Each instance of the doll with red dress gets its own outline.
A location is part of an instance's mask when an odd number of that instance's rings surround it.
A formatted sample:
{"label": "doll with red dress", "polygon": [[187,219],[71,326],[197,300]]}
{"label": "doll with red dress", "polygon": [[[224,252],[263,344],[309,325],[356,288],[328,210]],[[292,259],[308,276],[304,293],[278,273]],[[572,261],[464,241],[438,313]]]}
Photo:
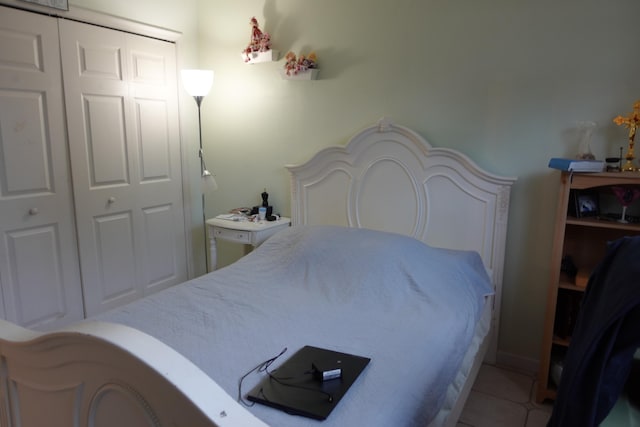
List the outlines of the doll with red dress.
{"label": "doll with red dress", "polygon": [[252,28],[251,33],[250,41],[247,47],[243,51],[246,57],[245,62],[251,61],[250,53],[259,52],[268,52],[271,48],[271,38],[269,34],[262,31],[259,27],[258,21],[255,17],[251,17],[250,24]]}

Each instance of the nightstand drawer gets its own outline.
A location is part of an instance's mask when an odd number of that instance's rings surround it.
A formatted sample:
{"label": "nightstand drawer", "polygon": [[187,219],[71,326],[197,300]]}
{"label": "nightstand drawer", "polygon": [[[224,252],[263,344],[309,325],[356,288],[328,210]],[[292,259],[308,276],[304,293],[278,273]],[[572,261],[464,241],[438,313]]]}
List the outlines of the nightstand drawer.
{"label": "nightstand drawer", "polygon": [[[207,235],[209,239],[210,261],[211,268],[215,270],[217,266],[217,248],[216,241],[227,241],[257,247],[269,237],[278,231],[290,226],[291,219],[282,217],[275,221],[261,221],[257,222],[247,221],[235,221],[220,217],[216,217],[206,221],[207,227]],[[245,246],[245,253],[248,253],[248,248]]]}
{"label": "nightstand drawer", "polygon": [[251,242],[251,232],[247,231],[235,230],[219,228],[215,227],[214,230],[214,237],[230,241],[241,243],[250,244]]}

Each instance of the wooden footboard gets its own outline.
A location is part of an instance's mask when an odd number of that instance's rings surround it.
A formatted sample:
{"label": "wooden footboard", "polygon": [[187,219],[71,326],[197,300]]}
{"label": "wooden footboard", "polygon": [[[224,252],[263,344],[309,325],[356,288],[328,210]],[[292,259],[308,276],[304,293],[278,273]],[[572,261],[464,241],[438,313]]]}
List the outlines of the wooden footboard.
{"label": "wooden footboard", "polygon": [[266,425],[242,407],[203,372],[180,354],[154,338],[134,329],[120,325],[96,322],[86,322],[60,332],[40,333],[28,330],[0,319],[0,425],[7,426],[260,426]]}

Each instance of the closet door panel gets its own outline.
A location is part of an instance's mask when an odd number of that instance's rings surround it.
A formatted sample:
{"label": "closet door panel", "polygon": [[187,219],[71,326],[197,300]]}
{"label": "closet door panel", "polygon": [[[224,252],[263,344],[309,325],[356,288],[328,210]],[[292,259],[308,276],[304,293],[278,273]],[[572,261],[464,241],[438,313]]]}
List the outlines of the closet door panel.
{"label": "closet door panel", "polygon": [[134,278],[136,277],[135,264],[135,251],[132,237],[133,233],[133,225],[131,212],[124,212],[95,218],[94,223],[94,235],[92,240],[96,243],[93,253],[97,254],[96,264],[98,271],[89,273],[99,279],[98,286],[93,288],[91,292],[97,291],[101,294],[93,296],[102,301],[111,301],[137,293]]}
{"label": "closet door panel", "polygon": [[3,302],[0,306],[0,316],[25,326],[40,329],[52,329],[83,318],[82,300],[69,172],[64,116],[57,27],[55,19],[0,6],[0,284]]}
{"label": "closet door panel", "polygon": [[86,146],[83,151],[87,153],[86,163],[85,167],[89,174],[88,178],[91,189],[108,186],[129,184],[128,154],[124,112],[124,97],[83,95],[85,124],[85,140]]}
{"label": "closet door panel", "polygon": [[[10,281],[14,285],[10,292],[14,320],[20,325],[37,325],[55,322],[59,318],[64,317],[68,308],[65,300],[64,285],[64,277],[61,270],[60,249],[60,240],[57,227],[53,224],[7,232],[7,241],[11,274]],[[37,260],[39,268],[33,268],[33,260]]]}
{"label": "closet door panel", "polygon": [[[23,90],[0,90],[0,108],[3,113],[0,117],[0,154],[2,158],[2,168],[0,172],[2,176],[3,192],[5,197],[31,195],[54,192],[52,173],[54,169],[51,164],[48,133],[45,122],[38,118],[44,118],[48,112],[44,97],[45,92],[34,92]],[[33,117],[38,120],[26,120]]]}
{"label": "closet door panel", "polygon": [[75,47],[77,51],[79,71],[80,76],[98,78],[104,81],[112,80],[119,83],[123,80],[122,59],[122,48],[118,45],[112,45],[95,43],[92,38],[86,45],[83,40],[79,40]]}
{"label": "closet door panel", "polygon": [[137,127],[139,130],[138,140],[140,141],[140,159],[141,183],[149,183],[160,180],[167,181],[171,179],[171,162],[170,139],[169,130],[165,127],[157,125],[157,120],[166,123],[168,113],[166,103],[161,101],[153,100],[142,100],[138,99],[136,102],[136,110]]}
{"label": "closet door panel", "polygon": [[[66,91],[75,199],[84,201],[77,209],[79,243],[86,311],[91,315],[163,288],[182,282],[187,278],[186,245],[182,196],[175,59],[175,46],[170,43],[69,21],[61,21],[62,58]],[[107,218],[111,221],[126,212],[130,227],[115,227],[111,231],[108,252],[97,239],[96,225]],[[127,287],[123,271],[111,276],[106,270],[117,268],[114,263],[125,263],[131,289]],[[127,254],[128,260],[121,259],[119,254]],[[108,288],[119,292],[105,292]]]}
{"label": "closet door panel", "polygon": [[170,205],[144,208],[145,244],[146,264],[156,266],[152,269],[148,269],[145,273],[144,284],[146,290],[151,290],[157,287],[162,288],[164,283],[174,277],[180,266],[176,264],[175,260],[179,260],[179,256],[175,253],[176,249],[173,243],[175,238],[174,234],[173,223],[175,222],[173,210]]}

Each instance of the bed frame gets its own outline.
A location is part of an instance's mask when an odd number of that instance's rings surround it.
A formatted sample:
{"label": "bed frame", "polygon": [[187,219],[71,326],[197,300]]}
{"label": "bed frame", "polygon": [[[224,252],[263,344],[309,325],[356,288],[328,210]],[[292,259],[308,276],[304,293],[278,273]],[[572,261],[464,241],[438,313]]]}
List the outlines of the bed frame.
{"label": "bed frame", "polygon": [[423,138],[413,131],[384,118],[353,136],[345,147],[336,146],[323,149],[307,162],[298,166],[286,166],[291,174],[292,224],[339,225],[394,232],[410,236],[436,247],[478,251],[494,286],[495,296],[492,333],[487,360],[493,362],[496,356],[510,189],[516,178],[501,177],[484,171],[464,154],[449,148],[434,148]]}
{"label": "bed frame", "polygon": [[287,166],[291,174],[292,206],[292,224],[338,225],[367,228],[398,233],[410,236],[436,247],[476,251],[480,254],[495,291],[492,303],[491,328],[475,356],[462,388],[453,392],[458,394],[455,403],[446,416],[445,426],[455,426],[482,362],[495,363],[497,351],[510,190],[516,178],[498,176],[483,170],[465,155],[453,149],[432,147],[424,138],[408,128],[395,124],[383,117],[374,125],[365,129],[353,136],[345,147],[336,146],[323,149],[303,165]]}
{"label": "bed frame", "polygon": [[[510,189],[515,179],[496,176],[482,170],[466,156],[454,150],[433,147],[415,132],[383,119],[355,135],[345,147],[325,148],[303,165],[286,167],[291,172],[292,224],[331,224],[391,231],[415,237],[434,246],[456,249],[475,250],[480,253],[496,291],[493,303],[492,328],[476,357],[466,383],[444,425],[455,425],[482,360],[495,361]],[[7,426],[192,426],[262,426],[266,425],[239,404],[204,373],[177,352],[154,338],[126,326],[88,321],[51,333],[33,332],[0,319],[0,426]]]}

